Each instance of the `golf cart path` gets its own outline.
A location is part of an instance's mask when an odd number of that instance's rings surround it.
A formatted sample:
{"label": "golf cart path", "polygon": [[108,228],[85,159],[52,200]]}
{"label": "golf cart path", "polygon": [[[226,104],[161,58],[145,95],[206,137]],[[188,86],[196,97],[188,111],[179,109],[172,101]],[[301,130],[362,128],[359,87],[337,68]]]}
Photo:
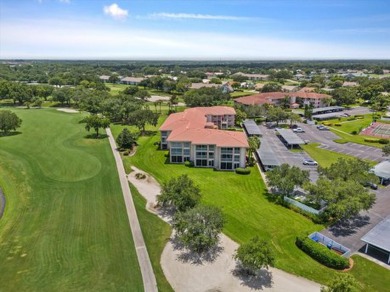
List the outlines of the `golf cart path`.
{"label": "golf cart path", "polygon": [[110,145],[114,156],[117,168],[127,213],[130,225],[134,243],[139,265],[141,272],[143,281],[144,291],[149,292],[158,292],[157,284],[150,260],[141,230],[133,200],[131,194],[127,178],[123,164],[120,154],[117,150],[116,144],[111,131],[108,127],[106,130],[108,136]]}
{"label": "golf cart path", "polygon": [[[193,255],[175,247],[174,241],[170,240],[165,247],[161,257],[161,265],[167,279],[175,291],[180,292],[222,291],[226,292],[241,291],[280,291],[299,292],[320,291],[320,285],[307,279],[290,274],[275,268],[265,269],[260,272],[260,276],[255,278],[234,276],[233,273],[236,267],[236,263],[233,257],[234,251],[238,248],[238,244],[223,234],[221,233],[218,253],[216,258],[212,261],[204,261],[198,259]],[[160,193],[161,189],[159,184],[152,176],[145,172],[132,166],[133,171],[128,176],[129,181],[135,186],[140,193],[147,201],[147,209],[152,212],[157,214],[165,221],[169,222],[169,218],[164,217],[155,210],[156,198]],[[136,173],[141,173],[145,175],[145,179],[136,179]]]}

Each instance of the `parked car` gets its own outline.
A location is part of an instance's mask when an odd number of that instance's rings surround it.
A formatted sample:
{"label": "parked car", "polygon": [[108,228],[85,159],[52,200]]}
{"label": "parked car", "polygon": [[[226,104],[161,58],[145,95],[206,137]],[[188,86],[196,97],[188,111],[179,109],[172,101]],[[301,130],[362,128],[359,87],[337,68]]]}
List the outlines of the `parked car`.
{"label": "parked car", "polygon": [[315,161],[310,159],[306,159],[303,161],[303,165],[317,166],[319,164]]}
{"label": "parked car", "polygon": [[292,130],[294,131],[292,132],[299,133],[304,133],[305,131],[301,128],[296,128]]}
{"label": "parked car", "polygon": [[378,189],[378,185],[374,183],[370,182],[366,182],[364,185],[365,187],[369,187],[374,190],[377,190]]}
{"label": "parked car", "polygon": [[321,125],[317,126],[317,129],[320,130],[329,130],[329,128],[325,126]]}

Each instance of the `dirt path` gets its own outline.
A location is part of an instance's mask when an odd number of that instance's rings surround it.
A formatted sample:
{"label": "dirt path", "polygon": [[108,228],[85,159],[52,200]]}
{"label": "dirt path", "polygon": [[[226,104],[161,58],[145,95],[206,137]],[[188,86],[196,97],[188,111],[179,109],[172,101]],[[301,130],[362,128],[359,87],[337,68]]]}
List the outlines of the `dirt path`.
{"label": "dirt path", "polygon": [[[320,285],[316,283],[303,278],[292,275],[278,269],[262,270],[259,276],[255,278],[245,277],[235,274],[236,263],[233,258],[233,254],[239,245],[222,233],[215,259],[208,260],[200,260],[192,254],[186,252],[176,246],[175,242],[171,239],[167,244],[161,256],[161,263],[165,276],[176,292],[217,291],[231,292],[236,291],[252,291],[256,290],[269,291],[309,292],[314,291],[320,291]],[[150,175],[132,166],[133,171],[128,176],[129,181],[137,188],[140,193],[148,201],[147,206],[149,211],[156,213],[154,206],[161,189],[157,181]],[[145,175],[145,179],[136,179],[136,173],[141,173]],[[165,217],[162,220],[169,221],[169,218]]]}
{"label": "dirt path", "polygon": [[144,288],[144,291],[149,292],[157,292],[157,284],[148,253],[146,247],[140,226],[137,215],[133,200],[131,194],[127,178],[123,164],[122,160],[119,153],[116,148],[116,144],[110,129],[107,127],[106,132],[109,138],[110,145],[115,159],[124,199],[129,221],[134,242],[137,256],[142,276]]}

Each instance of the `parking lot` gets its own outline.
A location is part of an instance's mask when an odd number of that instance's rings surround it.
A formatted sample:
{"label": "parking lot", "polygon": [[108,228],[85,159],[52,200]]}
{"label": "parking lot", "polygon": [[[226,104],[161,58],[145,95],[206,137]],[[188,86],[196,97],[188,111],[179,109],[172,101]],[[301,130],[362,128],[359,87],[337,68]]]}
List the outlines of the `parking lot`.
{"label": "parking lot", "polygon": [[307,140],[314,143],[321,143],[320,148],[353,156],[358,158],[371,160],[373,161],[380,162],[384,160],[381,149],[364,145],[354,143],[350,143],[340,144],[333,141],[333,140],[341,138],[337,136],[337,135],[330,131],[321,131],[317,129],[315,125],[308,125],[303,123],[298,125],[306,132],[298,134],[302,139]]}
{"label": "parking lot", "polygon": [[275,129],[269,129],[264,126],[260,126],[261,131],[263,132],[263,136],[260,140],[266,140],[271,147],[278,159],[282,164],[285,163],[296,166],[304,170],[308,170],[310,174],[310,181],[316,181],[318,177],[317,167],[313,166],[303,165],[303,161],[306,159],[312,159],[309,155],[304,152],[294,152],[288,149],[278,137],[275,133]]}
{"label": "parking lot", "polygon": [[325,230],[321,231],[321,233],[333,239],[339,243],[351,249],[351,252],[355,252],[362,248],[365,244],[359,239],[362,237],[370,230],[374,227],[387,216],[390,215],[390,186],[373,191],[376,193],[376,202],[370,210],[361,212],[358,216],[353,219],[346,222],[342,221],[335,225],[330,227]]}

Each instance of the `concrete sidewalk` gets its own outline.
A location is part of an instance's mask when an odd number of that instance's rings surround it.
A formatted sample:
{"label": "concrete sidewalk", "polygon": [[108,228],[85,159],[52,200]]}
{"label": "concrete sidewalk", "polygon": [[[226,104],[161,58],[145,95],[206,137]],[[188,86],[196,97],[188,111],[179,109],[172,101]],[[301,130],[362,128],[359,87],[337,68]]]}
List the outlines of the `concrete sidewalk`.
{"label": "concrete sidewalk", "polygon": [[106,132],[109,138],[110,145],[115,159],[125,203],[135,247],[144,285],[144,291],[149,292],[158,292],[156,280],[150,260],[146,247],[140,226],[133,201],[128,183],[128,181],[123,164],[120,154],[117,150],[116,144],[110,129],[107,127]]}

